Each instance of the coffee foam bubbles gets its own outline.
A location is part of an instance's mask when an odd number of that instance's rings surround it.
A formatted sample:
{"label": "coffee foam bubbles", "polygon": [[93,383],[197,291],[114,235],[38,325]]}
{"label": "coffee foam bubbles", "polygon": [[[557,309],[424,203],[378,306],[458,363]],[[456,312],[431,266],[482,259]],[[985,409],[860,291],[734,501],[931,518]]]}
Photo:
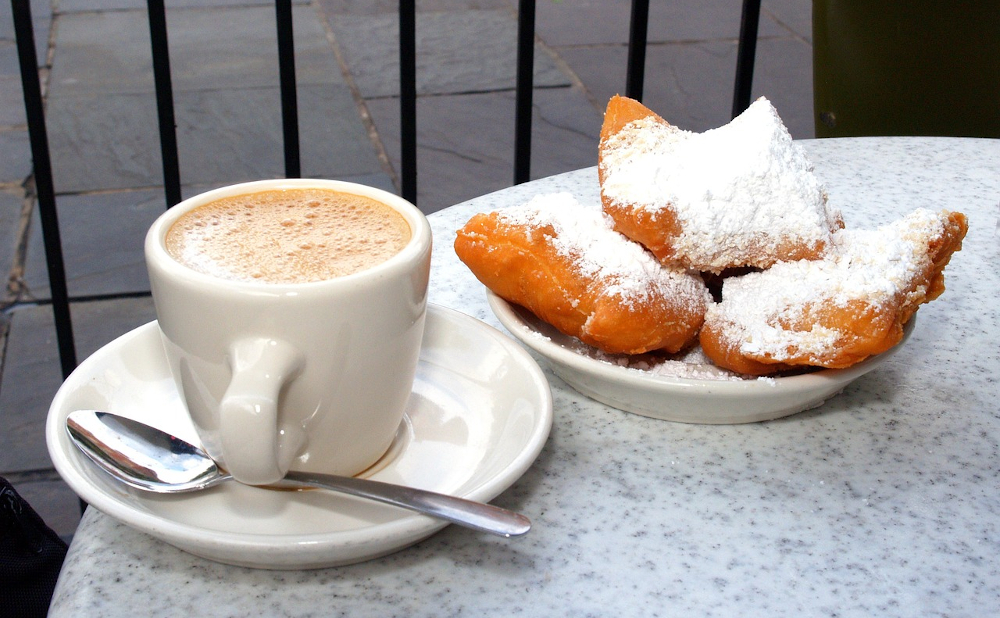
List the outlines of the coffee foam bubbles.
{"label": "coffee foam bubbles", "polygon": [[389,206],[367,197],[325,189],[292,189],[259,192],[225,198],[200,206],[181,216],[168,230],[165,242],[167,250],[176,260],[197,271],[223,279],[272,283],[303,283],[331,279],[359,272],[386,261],[405,247],[411,236],[409,225],[401,215]]}

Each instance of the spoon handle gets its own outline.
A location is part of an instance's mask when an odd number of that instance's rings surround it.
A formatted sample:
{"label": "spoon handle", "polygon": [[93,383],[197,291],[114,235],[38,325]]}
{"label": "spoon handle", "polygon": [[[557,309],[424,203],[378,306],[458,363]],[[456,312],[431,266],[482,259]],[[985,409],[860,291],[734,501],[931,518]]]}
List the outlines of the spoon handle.
{"label": "spoon handle", "polygon": [[328,489],[393,505],[433,516],[456,524],[506,537],[522,535],[529,531],[531,524],[529,519],[522,515],[496,506],[429,491],[371,480],[314,473],[292,471],[285,476],[284,481],[290,484]]}

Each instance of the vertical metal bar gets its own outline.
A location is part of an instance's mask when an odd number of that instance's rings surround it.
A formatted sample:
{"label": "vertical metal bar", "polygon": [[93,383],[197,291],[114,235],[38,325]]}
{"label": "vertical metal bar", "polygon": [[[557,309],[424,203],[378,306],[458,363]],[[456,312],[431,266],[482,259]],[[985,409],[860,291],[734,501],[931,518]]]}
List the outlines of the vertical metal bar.
{"label": "vertical metal bar", "polygon": [[403,198],[416,205],[417,197],[417,110],[416,65],[415,0],[400,0],[399,9],[400,106],[401,146],[401,193]]}
{"label": "vertical metal bar", "polygon": [[63,377],[68,377],[77,364],[56,204],[38,66],[29,0],[12,0],[12,10],[22,83],[24,101],[33,163],[34,179],[40,214],[44,246],[52,298],[58,349]]}
{"label": "vertical metal bar", "polygon": [[301,174],[299,132],[295,68],[292,8],[291,0],[275,0],[281,101],[284,148],[285,174],[287,178],[299,178]]}
{"label": "vertical metal bar", "polygon": [[175,119],[169,56],[164,0],[147,0],[148,15],[150,31],[153,69],[158,116],[164,188],[167,208],[171,207],[181,201],[181,189]]}
{"label": "vertical metal bar", "polygon": [[534,0],[519,0],[518,16],[516,81],[515,136],[514,184],[519,184],[530,180],[532,114],[535,22],[536,4]]}
{"label": "vertical metal bar", "polygon": [[628,51],[626,86],[626,96],[639,101],[642,99],[647,42],[649,6],[649,0],[633,0],[631,10],[630,29]]}
{"label": "vertical metal bar", "polygon": [[734,91],[732,114],[733,119],[744,111],[750,104],[754,65],[757,40],[761,0],[744,0],[743,2]]}

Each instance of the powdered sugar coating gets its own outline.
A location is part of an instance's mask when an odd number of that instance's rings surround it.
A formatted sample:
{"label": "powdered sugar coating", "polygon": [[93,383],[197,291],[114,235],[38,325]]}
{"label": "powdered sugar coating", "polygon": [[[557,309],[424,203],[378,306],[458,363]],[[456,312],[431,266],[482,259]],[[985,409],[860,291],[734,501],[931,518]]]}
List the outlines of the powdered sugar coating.
{"label": "powdered sugar coating", "polygon": [[739,381],[748,379],[747,377],[716,366],[706,357],[700,347],[696,346],[687,351],[666,358],[649,355],[638,356],[618,355],[608,355],[595,351],[594,358],[614,365],[642,372],[649,375],[658,377],[705,380]]}
{"label": "powdered sugar coating", "polygon": [[559,255],[568,258],[583,278],[593,282],[594,287],[603,294],[620,298],[623,303],[666,297],[681,306],[706,305],[710,298],[701,278],[695,274],[663,266],[656,258],[641,246],[615,231],[610,217],[595,207],[584,206],[569,193],[540,194],[521,205],[498,212],[498,222],[531,228],[533,234],[545,234],[548,242]]}
{"label": "powdered sugar coating", "polygon": [[840,225],[840,214],[828,208],[825,192],[802,148],[794,143],[769,100],[760,98],[728,125],[701,133],[686,132],[651,116],[630,123],[602,144],[602,193],[610,202],[647,209],[654,214],[670,209],[682,229],[670,242],[680,262],[716,272],[728,267],[751,264],[753,255],[778,255],[790,245],[821,248]]}
{"label": "powdered sugar coating", "polygon": [[709,309],[705,320],[719,327],[723,337],[747,356],[768,356],[778,361],[787,359],[791,351],[817,358],[828,357],[846,334],[815,323],[810,329],[784,328],[802,320],[805,312],[817,306],[847,307],[849,303],[859,301],[891,311],[904,304],[919,303],[926,293],[926,282],[919,281],[930,265],[929,244],[943,234],[947,214],[918,209],[906,217],[876,230],[840,230],[833,236],[833,246],[826,259],[813,261],[781,262],[765,271],[727,280],[723,288],[723,301]]}

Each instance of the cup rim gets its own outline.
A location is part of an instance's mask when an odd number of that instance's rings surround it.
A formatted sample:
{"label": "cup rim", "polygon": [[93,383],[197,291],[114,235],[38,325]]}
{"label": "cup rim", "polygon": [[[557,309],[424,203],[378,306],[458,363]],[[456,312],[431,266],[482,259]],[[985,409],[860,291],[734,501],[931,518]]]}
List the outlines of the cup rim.
{"label": "cup rim", "polygon": [[[258,180],[228,185],[197,194],[181,201],[157,217],[146,234],[144,249],[147,265],[159,267],[173,276],[196,282],[252,291],[280,292],[286,290],[299,293],[310,289],[352,284],[385,274],[389,271],[408,268],[424,254],[430,252],[431,232],[429,223],[424,215],[414,204],[395,194],[378,188],[348,181],[308,178]],[[407,221],[411,231],[411,238],[404,248],[384,262],[348,275],[315,281],[303,282],[263,282],[228,279],[206,274],[181,263],[168,252],[165,245],[165,237],[172,224],[188,211],[219,199],[258,191],[309,188],[326,189],[368,197],[391,207]]]}

